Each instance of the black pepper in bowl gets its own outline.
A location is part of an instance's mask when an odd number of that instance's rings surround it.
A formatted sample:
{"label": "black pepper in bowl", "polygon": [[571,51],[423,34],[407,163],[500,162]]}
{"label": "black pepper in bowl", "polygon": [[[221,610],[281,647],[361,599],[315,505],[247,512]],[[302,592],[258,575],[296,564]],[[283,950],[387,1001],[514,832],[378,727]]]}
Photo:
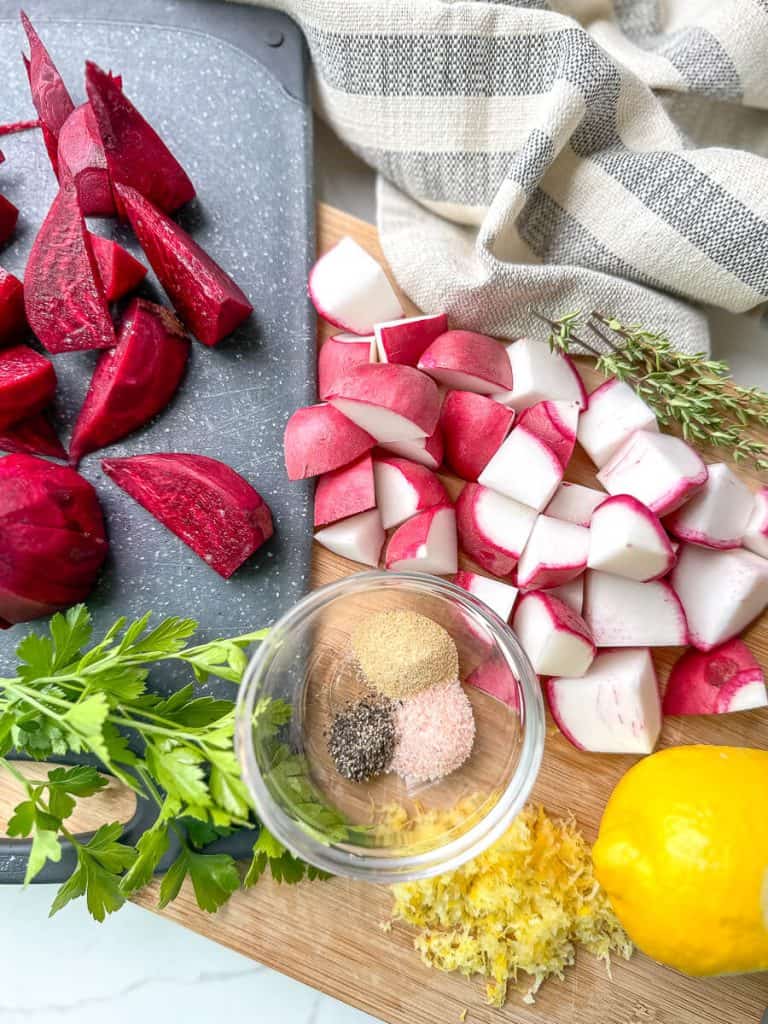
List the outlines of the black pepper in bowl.
{"label": "black pepper in bowl", "polygon": [[386,699],[363,698],[336,714],[329,730],[328,749],[337,770],[341,775],[353,782],[367,781],[387,771],[392,761],[396,740],[393,702]]}

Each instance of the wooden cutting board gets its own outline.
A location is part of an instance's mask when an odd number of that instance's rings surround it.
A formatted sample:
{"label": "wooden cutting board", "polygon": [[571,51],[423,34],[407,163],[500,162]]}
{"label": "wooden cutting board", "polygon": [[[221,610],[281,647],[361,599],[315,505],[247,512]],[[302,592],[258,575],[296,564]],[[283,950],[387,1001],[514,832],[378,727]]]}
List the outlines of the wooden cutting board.
{"label": "wooden cutting board", "polygon": [[[213,917],[199,910],[188,888],[163,914],[193,930],[393,1024],[449,1024],[467,1008],[467,1022],[515,1022],[519,1024],[758,1024],[768,1003],[768,974],[712,980],[692,980],[636,954],[630,962],[615,961],[610,981],[604,965],[583,953],[563,981],[546,982],[533,1006],[524,1006],[513,992],[502,1011],[485,1006],[482,981],[441,974],[422,965],[412,946],[413,932],[397,923],[388,934],[379,926],[388,919],[391,901],[386,889],[340,880],[289,887],[263,879],[253,890],[237,894]],[[602,810],[615,783],[636,759],[593,755],[574,750],[550,723],[543,767],[532,797],[556,815],[572,811],[590,841],[595,838]],[[768,748],[768,711],[692,720],[676,719],[665,722],[661,747],[693,742],[717,743]],[[318,245],[323,252],[344,235],[351,235],[378,259],[383,260],[375,228],[333,209],[321,206],[318,211]],[[358,566],[315,546],[312,584],[316,586],[359,570]],[[748,632],[747,640],[764,666],[768,669],[768,615]],[[567,479],[588,484],[595,482],[591,466],[582,454],[575,456]],[[657,663],[663,682],[679,651],[659,651]],[[136,902],[149,909],[156,907],[157,882],[142,892]],[[590,391],[601,378],[585,365],[581,368]],[[323,324],[320,341],[334,332]],[[0,778],[0,803],[6,782]],[[416,309],[406,301],[408,315]]]}

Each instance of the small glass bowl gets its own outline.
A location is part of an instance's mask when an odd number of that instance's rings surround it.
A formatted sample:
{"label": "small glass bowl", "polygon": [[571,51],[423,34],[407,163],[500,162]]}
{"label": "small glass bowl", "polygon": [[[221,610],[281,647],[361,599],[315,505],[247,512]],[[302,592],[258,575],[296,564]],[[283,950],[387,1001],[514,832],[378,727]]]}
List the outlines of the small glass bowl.
{"label": "small glass bowl", "polygon": [[[311,592],[274,625],[250,662],[239,690],[235,741],[242,772],[261,821],[275,837],[297,856],[332,874],[386,884],[435,875],[455,868],[484,850],[504,833],[526,802],[538,774],[544,747],[545,717],[539,683],[513,632],[487,606],[454,584],[428,574],[372,571],[351,576]],[[327,734],[335,713],[367,692],[352,651],[349,637],[358,623],[373,613],[398,609],[423,613],[447,629],[457,644],[463,687],[473,706],[477,731],[471,755],[461,768],[440,781],[413,787],[391,772],[367,783],[353,783],[337,773],[327,749]],[[264,710],[276,698],[290,706],[290,718],[280,724]],[[472,677],[498,696],[465,682]],[[424,818],[432,810],[446,813]]]}

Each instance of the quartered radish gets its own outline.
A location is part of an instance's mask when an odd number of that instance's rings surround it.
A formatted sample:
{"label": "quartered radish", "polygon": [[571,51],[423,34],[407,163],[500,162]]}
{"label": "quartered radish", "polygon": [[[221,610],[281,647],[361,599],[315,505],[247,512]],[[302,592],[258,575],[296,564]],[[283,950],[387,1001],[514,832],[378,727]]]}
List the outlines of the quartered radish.
{"label": "quartered radish", "polygon": [[443,402],[440,417],[444,441],[446,463],[460,476],[467,481],[475,481],[507,436],[514,420],[515,412],[485,396],[466,391],[451,390],[447,394]]}
{"label": "quartered radish", "polygon": [[584,602],[584,618],[591,630],[595,643],[598,647],[671,646],[684,645],[689,641],[685,613],[675,590],[665,581],[642,582],[595,570],[588,570],[585,577]]}
{"label": "quartered radish", "polygon": [[381,362],[397,363],[415,367],[424,351],[430,346],[435,339],[448,330],[447,314],[442,313],[395,320],[374,324],[374,330],[378,356]]}
{"label": "quartered radish", "polygon": [[385,534],[378,509],[374,508],[327,526],[317,532],[314,539],[325,548],[352,561],[377,568],[385,538]]}
{"label": "quartered radish", "polygon": [[558,598],[574,610],[577,614],[582,615],[583,609],[584,579],[583,574],[565,584],[549,589],[550,594]]}
{"label": "quartered radish", "polygon": [[289,479],[296,480],[326,473],[352,462],[373,448],[375,440],[330,405],[319,404],[298,409],[289,419],[285,429],[284,440],[285,463]]}
{"label": "quartered radish", "polygon": [[493,655],[487,660],[479,664],[465,679],[465,685],[477,689],[502,702],[515,711],[519,710],[520,693],[519,682],[506,661],[498,655]]}
{"label": "quartered radish", "polygon": [[643,582],[661,578],[672,568],[675,562],[675,554],[671,542],[658,517],[646,506],[630,495],[616,495],[603,501],[593,514],[589,535],[589,549],[588,564],[590,568]]}
{"label": "quartered radish", "polygon": [[322,344],[318,357],[318,393],[321,400],[326,400],[333,390],[335,384],[356,366],[374,361],[375,353],[375,339],[348,334],[343,334],[329,339]]}
{"label": "quartered radish", "polygon": [[400,524],[422,510],[449,502],[449,497],[442,483],[434,473],[425,467],[396,456],[378,454],[374,461],[376,503],[380,511],[384,528],[389,529]]}
{"label": "quartered radish", "polygon": [[758,555],[768,559],[768,487],[764,487],[754,495],[754,501],[751,515],[746,528],[743,540],[744,546]]}
{"label": "quartered radish", "polygon": [[582,573],[586,567],[589,542],[589,530],[579,525],[540,514],[535,523],[532,532],[520,558],[517,569],[517,584],[523,590],[552,588],[568,582]]}
{"label": "quartered radish", "polygon": [[598,468],[602,467],[636,430],[658,431],[658,424],[654,413],[628,384],[611,378],[589,395],[588,407],[580,418],[578,430],[578,441],[593,462]]}
{"label": "quartered radish", "polygon": [[518,411],[547,400],[575,401],[582,410],[587,408],[587,395],[580,375],[570,356],[551,351],[546,343],[528,338],[521,338],[507,346],[507,354],[512,370],[513,384],[512,391],[494,396],[497,400]]}
{"label": "quartered radish", "polygon": [[582,526],[589,526],[596,507],[606,500],[607,494],[603,491],[577,484],[564,481],[559,485],[552,499],[544,511],[546,515]]}
{"label": "quartered radish", "polygon": [[512,389],[512,372],[503,345],[495,339],[478,333],[461,330],[450,330],[439,336],[424,352],[418,362],[418,367],[442,385],[449,388],[483,394],[506,391]]}
{"label": "quartered radish", "polygon": [[381,447],[387,451],[425,466],[430,469],[435,470],[439,468],[443,461],[444,448],[442,431],[439,424],[428,438],[420,438],[404,441],[382,444]]}
{"label": "quartered radish", "polygon": [[374,333],[374,325],[403,317],[401,305],[382,267],[352,238],[345,237],[315,263],[309,277],[309,295],[317,311],[323,318],[343,330],[359,335],[370,335]]}
{"label": "quartered radish", "polygon": [[542,675],[562,675],[581,676],[587,671],[595,655],[595,647],[587,623],[561,600],[544,591],[532,591],[519,597],[512,624],[515,632],[536,673]]}
{"label": "quartered radish", "polygon": [[314,526],[320,527],[374,508],[376,504],[372,455],[366,453],[353,463],[319,477],[316,484],[314,503]]}
{"label": "quartered radish", "polygon": [[508,621],[518,595],[518,588],[503,582],[486,577],[472,571],[460,571],[453,578],[452,582],[466,590],[490,607],[504,622]]}
{"label": "quartered radish", "polygon": [[581,677],[565,676],[548,680],[545,684],[545,691],[552,716],[566,739],[579,749],[592,752],[610,754],[650,754],[656,746],[661,729],[662,719],[658,684],[650,651],[643,648],[598,653],[587,673]]}
{"label": "quartered radish", "polygon": [[385,554],[386,569],[398,571],[412,570],[437,574],[454,574],[457,570],[456,513],[451,505],[442,505],[422,511],[398,527],[390,538]]}
{"label": "quartered radish", "polygon": [[328,399],[333,406],[381,443],[407,441],[431,436],[437,426],[440,409],[440,397],[436,386],[431,379],[414,368],[393,364],[369,364],[356,366],[343,378],[337,381]]}
{"label": "quartered radish", "polygon": [[534,510],[479,484],[469,483],[463,489],[456,503],[457,522],[461,549],[485,570],[501,577],[509,576],[514,569],[532,531],[537,516]]}
{"label": "quartered radish", "polygon": [[747,486],[723,463],[708,465],[708,478],[702,489],[665,520],[665,525],[674,535],[682,540],[708,547],[720,549],[740,547],[753,507],[753,495]]}
{"label": "quartered radish", "polygon": [[665,715],[675,716],[719,714],[753,709],[768,706],[768,697],[763,670],[748,647],[739,639],[732,640],[708,652],[689,650],[682,655],[672,669],[663,698],[663,711]]}
{"label": "quartered radish", "polygon": [[704,486],[707,480],[707,467],[696,451],[684,441],[676,436],[639,429],[614,454],[596,476],[599,481],[611,495],[628,494],[634,496],[659,516],[663,516],[678,508]]}

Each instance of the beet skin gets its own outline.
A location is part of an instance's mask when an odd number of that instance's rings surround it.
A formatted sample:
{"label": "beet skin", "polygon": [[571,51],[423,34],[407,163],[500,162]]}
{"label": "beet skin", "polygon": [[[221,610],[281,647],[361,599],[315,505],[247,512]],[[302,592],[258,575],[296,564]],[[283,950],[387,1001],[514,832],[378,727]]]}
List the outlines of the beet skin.
{"label": "beet skin", "polygon": [[26,345],[17,345],[0,351],[0,430],[5,428],[40,411],[51,402],[54,396],[57,382],[54,367],[50,361]]}
{"label": "beet skin", "polygon": [[68,174],[74,180],[82,213],[86,216],[114,216],[116,212],[103,144],[90,103],[86,103],[74,109],[62,127],[58,139],[58,161],[62,174]]}

